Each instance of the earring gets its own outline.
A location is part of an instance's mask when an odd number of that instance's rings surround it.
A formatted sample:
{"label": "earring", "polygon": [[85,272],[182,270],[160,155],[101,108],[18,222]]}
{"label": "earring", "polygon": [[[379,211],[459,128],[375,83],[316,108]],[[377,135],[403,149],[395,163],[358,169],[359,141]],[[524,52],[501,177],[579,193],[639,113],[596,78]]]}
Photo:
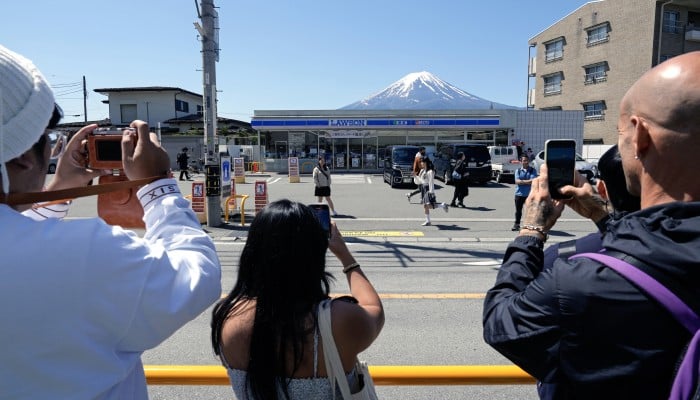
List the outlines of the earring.
{"label": "earring", "polygon": [[634,158],[635,160],[639,160],[639,156],[637,155],[635,155]]}

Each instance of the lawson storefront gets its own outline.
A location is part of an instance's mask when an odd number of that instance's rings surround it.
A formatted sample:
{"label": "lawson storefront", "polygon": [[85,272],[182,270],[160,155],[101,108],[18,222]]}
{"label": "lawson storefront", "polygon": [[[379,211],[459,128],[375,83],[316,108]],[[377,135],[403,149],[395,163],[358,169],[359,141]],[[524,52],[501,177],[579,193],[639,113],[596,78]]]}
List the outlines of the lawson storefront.
{"label": "lawson storefront", "polygon": [[[384,149],[390,145],[421,145],[426,147],[426,153],[431,156],[444,144],[469,142],[491,145],[507,145],[517,136],[517,140],[530,140],[532,135],[527,132],[538,130],[517,126],[522,113],[541,113],[541,111],[508,110],[307,110],[255,111],[251,123],[252,127],[259,133],[262,152],[261,156],[268,171],[283,172],[287,170],[287,157],[299,157],[301,173],[310,173],[320,156],[324,157],[330,167],[337,171],[379,172],[383,166]],[[582,112],[573,112],[581,121],[578,137],[582,138]],[[566,111],[555,111],[561,115],[571,113]]]}

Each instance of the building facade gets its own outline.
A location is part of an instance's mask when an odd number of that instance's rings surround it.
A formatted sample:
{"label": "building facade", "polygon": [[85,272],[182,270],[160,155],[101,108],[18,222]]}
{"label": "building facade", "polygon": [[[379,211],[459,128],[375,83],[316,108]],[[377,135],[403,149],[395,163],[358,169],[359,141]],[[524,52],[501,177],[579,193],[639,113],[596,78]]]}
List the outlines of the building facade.
{"label": "building facade", "polygon": [[583,111],[534,111],[510,109],[487,110],[255,110],[251,124],[260,136],[262,154],[252,157],[264,161],[266,171],[286,172],[289,157],[298,157],[302,173],[309,173],[322,155],[330,167],[337,171],[352,171],[377,172],[383,168],[384,150],[391,145],[411,145],[426,146],[426,155],[431,156],[445,144],[460,143],[482,143],[488,145],[522,144],[523,151],[530,147],[536,152],[543,149],[545,140],[557,138],[567,138],[576,140],[578,153],[582,151],[583,137]]}
{"label": "building facade", "polygon": [[584,110],[584,143],[614,144],[618,141],[616,127],[620,101],[627,90],[642,74],[657,64],[679,54],[700,50],[700,0],[600,0],[586,3],[529,40],[530,51],[528,107],[540,110]]}

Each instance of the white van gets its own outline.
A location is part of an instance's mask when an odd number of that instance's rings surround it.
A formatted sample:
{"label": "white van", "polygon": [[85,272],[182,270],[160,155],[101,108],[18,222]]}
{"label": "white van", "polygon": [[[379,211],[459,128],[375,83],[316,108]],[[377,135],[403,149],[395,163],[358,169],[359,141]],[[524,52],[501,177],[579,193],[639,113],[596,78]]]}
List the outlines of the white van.
{"label": "white van", "polygon": [[489,153],[491,158],[492,170],[492,177],[498,184],[505,181],[514,182],[514,175],[516,170],[521,167],[516,146],[488,146]]}

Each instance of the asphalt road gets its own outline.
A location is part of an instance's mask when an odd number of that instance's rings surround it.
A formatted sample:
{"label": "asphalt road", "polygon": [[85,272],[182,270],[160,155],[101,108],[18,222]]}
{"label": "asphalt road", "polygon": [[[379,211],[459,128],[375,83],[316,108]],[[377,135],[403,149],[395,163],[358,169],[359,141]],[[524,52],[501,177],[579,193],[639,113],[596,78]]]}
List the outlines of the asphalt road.
{"label": "asphalt road", "polygon": [[[361,357],[373,365],[501,365],[509,362],[483,342],[481,324],[483,294],[493,283],[505,248],[515,235],[510,229],[513,223],[513,184],[491,184],[484,186],[471,187],[466,209],[432,210],[433,226],[422,227],[423,211],[416,196],[410,204],[404,195],[411,189],[392,189],[377,175],[350,174],[333,176],[332,197],[341,216],[334,219],[358,261],[381,295],[386,309],[386,325],[378,339]],[[209,343],[210,309],[188,324],[155,349],[146,352],[143,357],[144,364],[188,364],[211,365],[217,364]],[[380,398],[429,399],[538,399],[533,385],[508,386],[377,386]],[[246,226],[240,226],[240,216],[219,227],[204,227],[214,239],[223,267],[222,283],[225,293],[231,289],[236,278],[237,263],[253,213],[246,209]],[[269,201],[286,198],[309,203],[314,202],[312,177],[302,175],[300,183],[290,183],[288,176],[273,174],[246,178],[246,184],[236,184],[237,193],[251,195],[246,205],[251,207],[255,180],[267,182]],[[231,389],[226,386],[149,386],[152,399],[232,398]],[[551,234],[552,242],[572,239],[594,231],[594,224],[567,210]],[[94,197],[75,200],[69,218],[81,218],[97,215]],[[332,256],[328,258],[328,268],[337,278],[333,293],[347,293],[347,287],[337,261]],[[453,187],[436,185],[438,201],[450,202]],[[179,182],[183,193],[190,194],[191,182]]]}

